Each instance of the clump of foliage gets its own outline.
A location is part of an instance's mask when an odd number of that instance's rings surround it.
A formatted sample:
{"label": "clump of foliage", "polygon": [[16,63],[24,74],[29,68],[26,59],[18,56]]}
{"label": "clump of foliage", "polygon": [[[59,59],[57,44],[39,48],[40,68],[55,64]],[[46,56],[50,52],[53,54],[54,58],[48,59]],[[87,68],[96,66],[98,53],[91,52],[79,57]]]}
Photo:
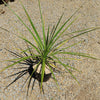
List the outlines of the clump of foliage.
{"label": "clump of foliage", "polygon": [[[82,42],[75,43],[67,47],[63,47],[64,45],[65,44],[72,39],[73,39],[82,35],[100,28],[100,27],[92,28],[88,28],[76,31],[69,33],[65,33],[66,30],[74,23],[77,18],[77,17],[73,20],[71,22],[72,17],[78,12],[81,7],[74,12],[59,28],[59,25],[63,16],[63,13],[61,16],[56,24],[56,26],[55,24],[50,32],[50,28],[48,25],[48,29],[46,33],[45,30],[43,18],[41,9],[40,5],[40,1],[38,0],[39,7],[41,20],[42,26],[42,32],[43,38],[40,37],[40,35],[35,27],[35,26],[30,17],[27,10],[25,8],[23,4],[21,3],[23,8],[30,23],[34,31],[34,32],[24,23],[20,16],[19,16],[8,6],[11,10],[17,17],[20,21],[26,28],[32,36],[33,37],[33,41],[35,41],[35,43],[33,43],[29,40],[23,36],[17,36],[26,42],[28,47],[26,50],[22,50],[21,54],[20,52],[19,54],[11,51],[9,51],[17,57],[16,59],[9,60],[7,61],[12,61],[14,62],[10,65],[6,67],[0,71],[1,72],[11,67],[12,67],[17,64],[22,64],[29,65],[29,67],[27,68],[23,67],[24,69],[23,71],[19,71],[19,72],[9,76],[9,77],[13,76],[18,75],[13,82],[8,85],[7,87],[9,87],[12,83],[16,82],[16,81],[27,73],[29,73],[29,75],[26,80],[25,83],[29,78],[28,91],[32,78],[39,80],[41,92],[43,90],[42,85],[43,87],[43,82],[46,82],[51,76],[52,75],[56,83],[57,83],[57,81],[55,77],[54,72],[57,68],[56,64],[60,64],[60,66],[65,68],[65,70],[67,70],[74,79],[78,82],[76,78],[73,74],[71,70],[72,69],[77,71],[79,70],[74,67],[73,67],[68,64],[66,64],[63,62],[61,60],[57,55],[67,55],[65,54],[79,56],[95,59],[98,59],[94,57],[93,57],[88,54],[76,52],[73,52],[67,51],[65,50],[76,45]],[[76,34],[74,33],[78,33],[78,34],[68,38],[61,41],[59,41],[60,37],[64,35],[72,34]],[[46,68],[51,72],[48,74],[46,74]],[[39,65],[40,67],[40,71],[38,74],[37,72]],[[34,87],[34,82],[36,81],[33,81],[33,85]],[[35,53],[33,52],[35,49]],[[67,23],[70,22],[69,24]],[[21,67],[20,68],[21,70]]]}

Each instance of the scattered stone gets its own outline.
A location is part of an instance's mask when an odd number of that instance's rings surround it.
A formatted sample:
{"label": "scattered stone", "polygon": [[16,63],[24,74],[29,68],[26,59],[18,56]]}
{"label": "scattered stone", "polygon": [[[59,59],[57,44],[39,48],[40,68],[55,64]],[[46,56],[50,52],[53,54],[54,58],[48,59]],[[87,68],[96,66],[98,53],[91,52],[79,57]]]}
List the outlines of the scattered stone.
{"label": "scattered stone", "polygon": [[96,42],[99,44],[100,44],[100,42]]}
{"label": "scattered stone", "polygon": [[2,9],[0,9],[0,15],[5,13],[6,12]]}

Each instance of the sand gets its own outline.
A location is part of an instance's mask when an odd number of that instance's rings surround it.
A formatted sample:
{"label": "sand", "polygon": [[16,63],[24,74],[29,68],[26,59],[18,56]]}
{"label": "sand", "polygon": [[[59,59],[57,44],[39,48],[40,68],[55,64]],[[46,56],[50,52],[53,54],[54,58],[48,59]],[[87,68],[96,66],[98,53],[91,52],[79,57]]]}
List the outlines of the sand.
{"label": "sand", "polygon": [[[66,62],[65,63],[69,61],[75,68],[77,68],[82,71],[82,73],[76,72],[78,71],[73,71],[73,73],[76,77],[80,84],[80,85],[71,77],[69,73],[62,71],[62,73],[55,73],[55,75],[58,81],[60,90],[58,90],[56,84],[53,79],[51,79],[46,83],[44,83],[44,90],[45,94],[40,94],[39,86],[37,80],[31,95],[29,95],[28,99],[31,100],[99,100],[100,98],[100,60],[96,60],[78,57],[83,60],[79,61],[71,60],[66,60]],[[100,0],[40,0],[41,2],[41,6],[43,14],[45,21],[45,29],[47,32],[47,27],[50,23],[50,25],[54,25],[58,20],[62,13],[64,12],[64,15],[60,25],[67,19],[75,12],[75,10],[79,8],[79,6],[83,4],[83,6],[80,10],[75,16],[79,16],[78,18],[70,28],[64,33],[70,32],[81,29],[100,26]],[[27,30],[20,22],[14,14],[9,10],[7,6],[1,5],[0,6],[0,61],[1,61],[14,58],[9,52],[4,49],[6,48],[13,51],[19,51],[18,46],[24,49],[25,47],[25,43],[15,35],[20,35],[20,32],[24,34],[31,41],[32,41],[32,37]],[[4,72],[0,73],[0,100],[26,100],[26,98],[27,84],[22,90],[21,88],[27,76],[27,75],[19,80],[4,91],[4,89],[10,82],[14,80],[14,77],[4,79],[4,77],[18,71],[11,68],[12,69],[5,70]],[[68,46],[68,45],[81,40],[86,40],[82,43],[76,46],[69,49],[69,51],[74,51],[88,53],[95,57],[100,58],[100,30],[96,30],[96,31],[91,32],[68,42],[69,43],[64,46]],[[29,13],[37,29],[41,36],[42,32],[38,5],[38,0],[21,0],[25,6]],[[24,11],[19,2],[19,0],[15,0],[15,2],[9,2],[9,6],[19,15],[21,16],[21,17],[27,25],[31,28],[26,16],[25,15]],[[6,62],[0,62],[0,70],[10,64],[11,63],[4,61]],[[65,36],[64,38],[60,38],[62,39],[66,38]],[[18,67],[19,65],[15,66]],[[57,66],[61,67],[60,65]]]}

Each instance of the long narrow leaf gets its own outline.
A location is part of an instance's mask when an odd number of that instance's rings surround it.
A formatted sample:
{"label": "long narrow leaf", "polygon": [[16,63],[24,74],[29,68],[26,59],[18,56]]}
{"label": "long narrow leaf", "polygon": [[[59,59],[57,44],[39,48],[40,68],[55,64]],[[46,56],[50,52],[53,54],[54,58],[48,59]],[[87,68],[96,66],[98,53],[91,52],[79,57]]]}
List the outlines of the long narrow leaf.
{"label": "long narrow leaf", "polygon": [[51,36],[50,45],[52,43],[54,36],[58,33],[55,33],[59,25],[62,18],[64,14],[64,12],[59,19],[56,26],[55,27],[52,33],[52,38]]}
{"label": "long narrow leaf", "polygon": [[32,21],[30,17],[23,4],[21,3],[22,6],[26,14],[31,25],[36,35],[39,42],[38,46],[39,44],[42,48],[42,44],[43,45],[40,37]]}
{"label": "long narrow leaf", "polygon": [[70,38],[69,37],[69,41],[71,39],[79,36],[87,33],[95,30],[100,29],[100,27],[96,27],[96,28],[83,32]]}
{"label": "long narrow leaf", "polygon": [[8,7],[12,12],[20,21],[27,29],[32,35],[34,39],[34,41],[38,44],[39,44],[37,39],[34,34],[33,34],[31,30],[23,21],[15,12],[16,11],[12,11],[14,10],[8,6],[4,0],[3,0],[4,4],[6,4]]}
{"label": "long narrow leaf", "polygon": [[58,43],[56,46],[58,46],[66,41],[70,40],[76,37],[83,35],[87,33],[95,30],[100,29],[100,27],[95,27],[97,28],[94,28],[90,30],[84,31],[86,32],[79,33],[79,34],[72,37],[64,40]]}
{"label": "long narrow leaf", "polygon": [[79,72],[82,72],[80,71],[76,68],[71,66],[68,64],[65,65],[64,63],[65,66],[71,69],[75,70]]}
{"label": "long narrow leaf", "polygon": [[82,61],[83,59],[72,58],[60,57],[56,57],[62,60],[73,60]]}
{"label": "long narrow leaf", "polygon": [[44,77],[45,67],[45,57],[42,62],[42,67],[41,80],[41,87],[40,85],[41,88],[41,92],[42,90],[42,86]]}
{"label": "long narrow leaf", "polygon": [[0,71],[1,72],[2,72],[7,69],[19,63],[32,57],[33,56],[30,56],[26,57],[20,58],[22,59],[6,67],[1,70]]}
{"label": "long narrow leaf", "polygon": [[62,51],[69,48],[79,44],[85,41],[80,41],[78,42],[73,44],[67,47],[61,49],[58,51]]}
{"label": "long narrow leaf", "polygon": [[52,39],[54,35],[55,27],[55,26],[54,24],[51,30],[49,40],[49,44],[50,44]]}
{"label": "long narrow leaf", "polygon": [[49,34],[49,25],[48,28],[47,35],[46,42],[46,46],[48,46]]}
{"label": "long narrow leaf", "polygon": [[[76,21],[78,17],[74,18],[74,20],[70,22],[70,23],[59,35],[52,44],[52,45],[55,44],[55,43],[63,34],[72,24]],[[66,43],[66,42],[65,41],[65,43]],[[63,44],[64,44],[64,43],[63,42]]]}
{"label": "long narrow leaf", "polygon": [[38,53],[40,53],[39,49],[32,43],[27,39],[23,37],[17,36],[22,39],[32,46]]}
{"label": "long narrow leaf", "polygon": [[94,59],[99,60],[100,60],[100,59],[93,57],[88,54],[84,53],[72,52],[58,52],[60,51],[56,52],[52,55],[59,54],[67,54],[72,55],[85,57]]}
{"label": "long narrow leaf", "polygon": [[66,21],[60,28],[56,33],[53,38],[52,40],[52,42],[55,38],[61,31],[64,27],[71,19],[80,9],[82,6],[81,6],[69,17],[68,21],[67,19]]}
{"label": "long narrow leaf", "polygon": [[67,67],[71,67],[67,65],[66,65],[60,61],[57,57],[53,56],[56,60],[58,60],[59,63],[65,68],[76,81],[79,85],[79,83],[78,80],[76,78],[72,73]]}
{"label": "long narrow leaf", "polygon": [[86,31],[92,29],[97,28],[95,27],[90,27],[92,28],[87,28],[75,31],[68,33],[64,34],[64,36],[77,33]]}
{"label": "long narrow leaf", "polygon": [[36,66],[32,72],[30,76],[30,78],[31,78],[33,74],[36,70],[40,64],[42,62],[40,61]]}
{"label": "long narrow leaf", "polygon": [[43,35],[44,47],[46,46],[46,41],[45,32],[44,25],[43,18],[41,10],[40,0],[38,0],[40,13],[41,18],[42,26]]}
{"label": "long narrow leaf", "polygon": [[49,68],[52,74],[57,86],[59,87],[56,79],[53,71],[49,63],[47,63],[47,66],[49,66]]}

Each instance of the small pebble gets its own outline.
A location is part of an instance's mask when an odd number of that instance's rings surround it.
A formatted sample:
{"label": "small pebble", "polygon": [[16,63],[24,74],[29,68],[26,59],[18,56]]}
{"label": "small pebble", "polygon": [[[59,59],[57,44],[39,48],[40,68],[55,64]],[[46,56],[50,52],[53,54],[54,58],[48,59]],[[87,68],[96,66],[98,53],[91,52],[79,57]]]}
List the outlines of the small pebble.
{"label": "small pebble", "polygon": [[2,9],[0,9],[0,14],[4,14],[6,12]]}
{"label": "small pebble", "polygon": [[96,42],[99,44],[100,44],[100,42]]}

